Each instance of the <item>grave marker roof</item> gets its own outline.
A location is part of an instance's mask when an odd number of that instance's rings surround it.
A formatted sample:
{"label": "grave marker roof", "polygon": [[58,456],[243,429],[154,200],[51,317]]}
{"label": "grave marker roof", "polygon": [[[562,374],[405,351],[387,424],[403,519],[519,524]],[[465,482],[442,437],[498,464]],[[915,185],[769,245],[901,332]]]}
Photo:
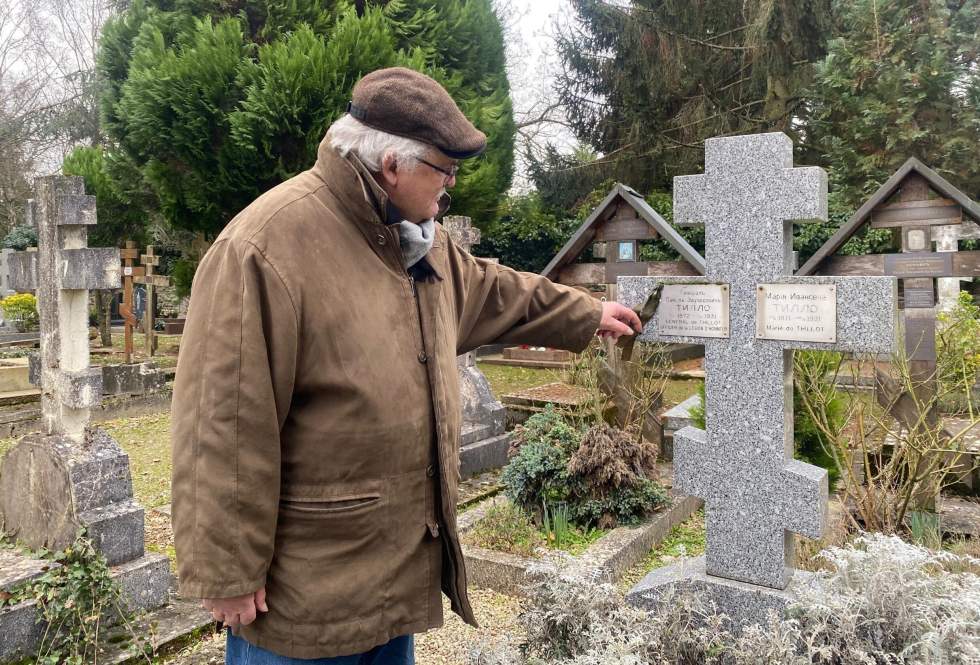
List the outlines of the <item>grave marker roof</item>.
{"label": "grave marker roof", "polygon": [[875,208],[886,202],[896,192],[909,176],[917,174],[937,193],[951,200],[961,207],[963,214],[975,223],[980,223],[980,205],[936,172],[912,156],[840,227],[837,232],[820,247],[817,251],[796,273],[801,276],[813,275],[824,260],[833,255],[869,221]]}
{"label": "grave marker roof", "polygon": [[624,184],[616,183],[610,192],[573,234],[562,248],[540,274],[555,280],[560,269],[566,265],[572,263],[593,240],[596,234],[596,228],[607,221],[610,213],[614,210],[618,202],[623,201],[635,210],[639,218],[643,220],[693,267],[699,274],[704,274],[705,268],[704,258],[658,213],[649,205],[639,193]]}

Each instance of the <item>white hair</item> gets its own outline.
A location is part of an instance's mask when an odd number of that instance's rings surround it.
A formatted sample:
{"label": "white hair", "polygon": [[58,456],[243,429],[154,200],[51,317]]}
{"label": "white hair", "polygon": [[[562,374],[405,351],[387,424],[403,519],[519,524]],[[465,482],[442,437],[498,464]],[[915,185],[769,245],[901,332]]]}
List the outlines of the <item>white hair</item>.
{"label": "white hair", "polygon": [[417,167],[417,159],[424,159],[430,148],[424,143],[371,128],[346,113],[331,125],[328,132],[331,145],[343,156],[353,152],[371,172],[380,172],[385,158],[392,154],[400,165],[404,163],[404,168],[411,170]]}

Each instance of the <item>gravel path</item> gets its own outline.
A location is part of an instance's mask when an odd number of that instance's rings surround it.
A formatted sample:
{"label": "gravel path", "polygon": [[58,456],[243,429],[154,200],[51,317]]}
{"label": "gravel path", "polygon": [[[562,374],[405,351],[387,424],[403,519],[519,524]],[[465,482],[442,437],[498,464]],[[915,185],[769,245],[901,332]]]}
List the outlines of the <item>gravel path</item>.
{"label": "gravel path", "polygon": [[[471,588],[470,595],[474,611],[481,627],[477,629],[467,625],[450,610],[448,600],[444,598],[444,609],[445,623],[441,628],[416,636],[416,665],[466,665],[469,648],[482,642],[491,642],[515,634],[519,603],[517,599],[486,590]],[[154,664],[181,665],[222,665],[224,661],[224,637],[220,635],[206,637],[173,655],[155,660]]]}

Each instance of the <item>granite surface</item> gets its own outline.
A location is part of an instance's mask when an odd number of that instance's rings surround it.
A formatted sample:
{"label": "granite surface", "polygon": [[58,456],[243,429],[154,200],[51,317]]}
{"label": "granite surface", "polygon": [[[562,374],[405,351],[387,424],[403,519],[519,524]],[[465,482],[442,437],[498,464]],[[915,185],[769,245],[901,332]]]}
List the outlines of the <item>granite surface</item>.
{"label": "granite surface", "polygon": [[797,599],[797,589],[806,585],[813,579],[813,573],[796,571],[785,589],[773,589],[726,579],[706,574],[705,557],[692,558],[652,571],[626,595],[626,603],[645,610],[656,610],[660,604],[680,594],[692,594],[702,602],[707,610],[725,614],[731,619],[728,627],[737,634],[750,625],[766,625],[771,614],[783,619],[787,609]]}
{"label": "granite surface", "polygon": [[[674,220],[682,224],[705,223],[707,273],[703,278],[620,277],[619,300],[629,306],[641,305],[657,283],[718,283],[730,285],[729,338],[708,338],[659,335],[657,316],[647,325],[641,340],[703,343],[705,350],[707,433],[687,426],[674,434],[675,487],[705,500],[707,534],[706,573],[772,588],[785,588],[792,574],[793,532],[815,538],[823,534],[827,508],[827,476],[824,470],[793,460],[792,349],[819,349],[867,352],[890,351],[894,345],[896,321],[896,281],[889,277],[792,277],[792,222],[827,219],[827,175],[819,168],[792,168],[792,143],[779,133],[707,140],[705,175],[676,177],[674,191]],[[830,284],[837,285],[837,339],[836,343],[797,342],[756,338],[756,286],[767,283]]]}

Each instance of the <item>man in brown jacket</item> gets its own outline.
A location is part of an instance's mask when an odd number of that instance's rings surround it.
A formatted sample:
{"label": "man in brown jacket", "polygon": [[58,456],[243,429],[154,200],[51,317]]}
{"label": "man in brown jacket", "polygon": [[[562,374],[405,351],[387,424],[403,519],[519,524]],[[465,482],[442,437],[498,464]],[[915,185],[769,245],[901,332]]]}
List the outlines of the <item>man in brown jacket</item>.
{"label": "man in brown jacket", "polygon": [[295,658],[320,663],[413,663],[412,635],[443,624],[442,590],[462,619],[474,625],[456,524],[460,419],[457,356],[488,342],[527,343],[580,351],[595,334],[617,336],[640,329],[635,313],[615,303],[601,303],[578,291],[471,256],[454,245],[435,218],[455,178],[457,160],[479,155],[486,137],[469,123],[443,88],[430,78],[398,67],[368,74],[355,86],[349,112],[328,130],[313,167],[260,196],[223,230],[198,267],[178,365],[173,404],[173,519],[181,593],[202,599],[215,618],[229,626],[227,663],[291,663]]}

